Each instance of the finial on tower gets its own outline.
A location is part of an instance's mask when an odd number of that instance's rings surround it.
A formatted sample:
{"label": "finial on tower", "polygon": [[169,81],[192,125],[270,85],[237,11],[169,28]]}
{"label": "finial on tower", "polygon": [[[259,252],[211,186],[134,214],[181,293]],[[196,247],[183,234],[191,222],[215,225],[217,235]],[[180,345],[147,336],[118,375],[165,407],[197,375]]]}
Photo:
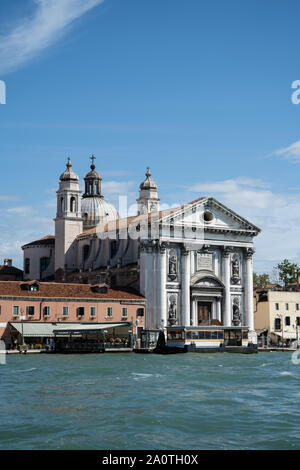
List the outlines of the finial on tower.
{"label": "finial on tower", "polygon": [[147,168],[146,177],[149,179],[151,176],[150,168],[148,165],[147,167],[146,170]]}
{"label": "finial on tower", "polygon": [[66,165],[66,166],[69,171],[72,167],[71,159],[72,158],[68,157],[68,161]]}
{"label": "finial on tower", "polygon": [[91,169],[94,170],[95,170],[96,166],[95,168],[95,163],[94,163],[96,159],[96,158],[93,154],[90,158],[92,162]]}

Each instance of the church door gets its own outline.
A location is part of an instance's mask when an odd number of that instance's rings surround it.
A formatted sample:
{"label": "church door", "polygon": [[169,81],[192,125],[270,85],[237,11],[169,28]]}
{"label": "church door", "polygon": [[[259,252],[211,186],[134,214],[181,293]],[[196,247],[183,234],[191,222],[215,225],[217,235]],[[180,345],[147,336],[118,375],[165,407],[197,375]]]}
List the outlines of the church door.
{"label": "church door", "polygon": [[198,302],[198,326],[203,325],[209,325],[211,320],[211,308],[212,304],[210,303]]}

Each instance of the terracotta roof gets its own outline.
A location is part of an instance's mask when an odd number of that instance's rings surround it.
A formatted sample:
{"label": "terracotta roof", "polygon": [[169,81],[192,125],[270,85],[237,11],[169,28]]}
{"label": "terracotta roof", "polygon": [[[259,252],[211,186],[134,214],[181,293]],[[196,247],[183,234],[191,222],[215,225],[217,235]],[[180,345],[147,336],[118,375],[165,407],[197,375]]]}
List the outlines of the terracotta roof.
{"label": "terracotta roof", "polygon": [[134,220],[136,223],[141,222],[147,220],[150,222],[154,219],[161,219],[175,213],[180,211],[188,206],[190,206],[202,200],[206,199],[206,197],[200,197],[200,198],[177,207],[155,212],[144,214],[137,216],[133,216],[126,218],[114,220],[104,224],[100,224],[93,228],[85,231],[76,238],[80,239],[90,235],[95,234],[101,232],[106,232],[112,230],[116,230],[127,229]]}
{"label": "terracotta roof", "polygon": [[55,244],[55,236],[52,235],[48,235],[40,239],[26,244],[22,246],[22,250],[23,249],[30,246],[54,246]]}
{"label": "terracotta roof", "polygon": [[0,283],[0,297],[6,296],[11,297],[21,297],[54,298],[85,298],[98,299],[143,300],[145,298],[129,290],[120,290],[108,289],[106,293],[99,293],[91,291],[92,285],[86,284],[73,284],[61,283],[39,282],[39,292],[34,292],[21,289],[21,285],[30,284],[27,282],[4,281]]}

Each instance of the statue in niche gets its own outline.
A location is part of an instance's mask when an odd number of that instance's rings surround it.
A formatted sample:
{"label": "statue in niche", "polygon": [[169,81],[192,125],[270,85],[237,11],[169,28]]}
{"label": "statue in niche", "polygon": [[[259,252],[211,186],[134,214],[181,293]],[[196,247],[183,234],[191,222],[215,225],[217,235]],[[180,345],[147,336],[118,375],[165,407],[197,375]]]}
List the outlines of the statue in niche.
{"label": "statue in niche", "polygon": [[176,324],[177,310],[176,301],[177,300],[173,299],[171,301],[170,299],[169,312],[169,323],[171,326]]}
{"label": "statue in niche", "polygon": [[232,309],[233,315],[232,319],[233,321],[233,325],[235,326],[239,326],[241,322],[241,317],[239,303],[240,303],[238,298],[236,296],[233,300],[233,311]]}
{"label": "statue in niche", "polygon": [[177,279],[177,260],[176,255],[172,254],[174,255],[170,255],[169,262],[169,278],[172,282],[173,281]]}
{"label": "statue in niche", "polygon": [[237,257],[234,257],[232,261],[232,281],[235,285],[236,284],[240,282],[240,267],[239,262]]}

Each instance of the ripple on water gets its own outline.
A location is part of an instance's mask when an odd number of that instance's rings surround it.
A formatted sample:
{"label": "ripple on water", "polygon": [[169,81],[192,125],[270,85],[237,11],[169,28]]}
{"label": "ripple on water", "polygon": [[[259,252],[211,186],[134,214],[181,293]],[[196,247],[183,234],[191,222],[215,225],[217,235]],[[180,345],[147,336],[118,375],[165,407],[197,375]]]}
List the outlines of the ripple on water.
{"label": "ripple on water", "polygon": [[0,448],[5,449],[174,449],[294,449],[300,447],[300,413],[298,407],[300,368],[291,363],[290,356],[279,353],[265,354],[256,355],[194,354],[165,356],[125,354],[69,356],[8,356],[7,366],[1,369],[0,407],[2,426],[0,430]]}

